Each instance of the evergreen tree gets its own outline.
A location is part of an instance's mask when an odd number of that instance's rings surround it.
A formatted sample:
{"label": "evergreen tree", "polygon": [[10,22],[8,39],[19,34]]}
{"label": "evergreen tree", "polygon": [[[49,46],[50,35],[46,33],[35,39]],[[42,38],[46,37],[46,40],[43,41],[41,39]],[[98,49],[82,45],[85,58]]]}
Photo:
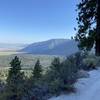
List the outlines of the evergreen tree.
{"label": "evergreen tree", "polygon": [[97,33],[96,38],[96,55],[99,55],[100,57],[100,0],[97,0],[97,21],[96,19],[97,23],[97,26],[96,35]]}
{"label": "evergreen tree", "polygon": [[59,93],[59,89],[61,84],[60,75],[61,65],[60,60],[57,56],[56,59],[55,57],[51,64],[47,72],[45,78],[46,76],[46,81],[49,87],[49,91],[52,93],[57,93],[58,94]]}
{"label": "evergreen tree", "polygon": [[72,58],[69,59],[71,60],[67,59],[65,60],[61,63],[59,58],[55,58],[51,64],[50,69],[48,71],[46,77],[47,75],[47,79],[49,86],[48,84],[51,93],[58,93],[64,90],[73,91],[74,87],[73,89],[73,85],[76,80],[76,68],[75,70],[76,67],[74,62],[70,62],[74,59]]}
{"label": "evergreen tree", "polygon": [[55,58],[51,64],[50,68],[53,69],[51,70],[59,71],[60,67],[60,59],[59,58]]}
{"label": "evergreen tree", "polygon": [[58,58],[54,58],[54,59],[51,64],[48,71],[47,70],[47,74],[46,77],[47,75],[47,80],[50,81],[52,81],[56,79],[60,76],[60,72],[61,66],[60,59]]}
{"label": "evergreen tree", "polygon": [[17,56],[15,56],[15,58],[11,61],[10,66],[11,64],[11,67],[8,74],[7,81],[7,89],[8,95],[7,96],[7,100],[21,100],[21,98],[23,94],[23,88],[24,76],[23,78],[24,75],[21,71],[21,62]]}
{"label": "evergreen tree", "polygon": [[79,46],[81,49],[90,50],[91,50],[91,49],[94,45],[95,43],[96,54],[99,55],[100,55],[100,44],[99,46],[100,42],[100,0],[81,0],[81,1],[78,5],[78,10],[77,8],[78,12],[78,18],[77,16],[78,25],[78,32],[75,38],[79,41]]}
{"label": "evergreen tree", "polygon": [[33,75],[33,79],[37,80],[41,78],[42,76],[42,67],[40,63],[40,62],[39,58],[35,64],[34,69],[32,73]]}
{"label": "evergreen tree", "polygon": [[54,58],[54,59],[51,64],[50,69],[51,71],[49,72],[53,74],[50,75],[55,75],[51,77],[52,79],[52,77],[56,78],[60,76],[60,72],[61,66],[60,59],[58,58]]}

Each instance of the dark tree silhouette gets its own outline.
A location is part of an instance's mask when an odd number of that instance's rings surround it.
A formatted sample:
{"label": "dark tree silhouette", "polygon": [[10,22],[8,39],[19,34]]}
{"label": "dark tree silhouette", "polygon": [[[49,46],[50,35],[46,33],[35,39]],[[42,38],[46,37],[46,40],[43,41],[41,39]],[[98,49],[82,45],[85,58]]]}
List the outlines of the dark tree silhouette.
{"label": "dark tree silhouette", "polygon": [[78,4],[77,8],[78,6],[77,12],[78,10],[78,15],[77,19],[78,23],[78,31],[75,37],[78,42],[79,40],[79,48],[87,50],[91,50],[91,49],[94,45],[95,43],[95,49],[96,55],[99,55],[100,57],[100,44],[99,46],[100,42],[100,0],[80,0],[82,1]]}
{"label": "dark tree silhouette", "polygon": [[100,56],[100,0],[97,0],[97,5],[98,3],[97,8],[97,30],[96,43],[96,54]]}

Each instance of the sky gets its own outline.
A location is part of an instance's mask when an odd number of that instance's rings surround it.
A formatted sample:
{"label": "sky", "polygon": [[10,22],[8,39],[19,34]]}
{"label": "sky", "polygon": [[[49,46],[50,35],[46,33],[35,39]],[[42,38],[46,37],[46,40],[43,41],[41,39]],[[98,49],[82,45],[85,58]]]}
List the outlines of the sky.
{"label": "sky", "polygon": [[76,4],[80,1],[78,0],[0,0],[0,43],[30,43],[47,40],[49,39],[62,38],[69,38],[74,35],[75,35],[74,27],[76,27],[77,23],[76,21],[77,13],[75,10],[76,8]]}

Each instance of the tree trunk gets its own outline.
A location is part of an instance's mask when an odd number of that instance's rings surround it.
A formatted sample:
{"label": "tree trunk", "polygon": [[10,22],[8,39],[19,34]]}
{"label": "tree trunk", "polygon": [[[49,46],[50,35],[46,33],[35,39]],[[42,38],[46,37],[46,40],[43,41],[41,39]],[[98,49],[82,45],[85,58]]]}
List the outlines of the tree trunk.
{"label": "tree trunk", "polygon": [[97,0],[97,26],[96,39],[96,55],[99,56],[100,56],[100,0]]}

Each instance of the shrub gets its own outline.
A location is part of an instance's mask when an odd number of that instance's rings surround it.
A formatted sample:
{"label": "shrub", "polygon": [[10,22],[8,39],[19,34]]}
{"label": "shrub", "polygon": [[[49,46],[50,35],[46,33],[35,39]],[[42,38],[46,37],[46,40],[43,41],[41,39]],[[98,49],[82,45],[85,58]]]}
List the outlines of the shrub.
{"label": "shrub", "polygon": [[[26,88],[26,92],[24,96],[23,94],[23,99],[22,100],[47,100],[48,98],[48,92],[49,94],[48,89],[48,85],[44,83],[46,82],[44,81],[41,79],[41,80],[37,82],[36,83],[36,80],[34,84],[27,84],[30,82],[31,83],[32,82],[33,83],[30,79],[26,85],[26,87],[29,87],[27,88]],[[27,85],[28,85],[29,86],[27,86]],[[33,98],[34,98],[35,99],[33,99]]]}
{"label": "shrub", "polygon": [[[84,68],[82,66],[83,62],[82,64],[83,59],[87,58],[88,54],[87,52],[78,52],[66,58],[69,60],[70,60],[70,62],[74,64],[74,67],[72,67],[76,69],[76,71]],[[76,67],[75,68],[75,66],[76,66]]]}
{"label": "shrub", "polygon": [[83,59],[83,61],[84,69],[87,70],[96,69],[96,66],[98,62],[97,59],[93,58],[87,58]]}
{"label": "shrub", "polygon": [[43,81],[43,72],[42,67],[40,63],[39,58],[35,64],[34,68],[32,72],[32,75],[29,80],[28,80],[26,85],[28,86],[25,86],[29,88],[26,88],[27,92],[26,93],[23,97],[23,100],[44,100],[45,95],[49,92],[47,92],[48,89],[45,84],[45,81]]}
{"label": "shrub", "polygon": [[[69,91],[70,87],[72,87],[72,86],[76,81],[77,77],[76,76],[77,70],[78,70],[75,64],[76,63],[71,62],[71,58],[70,60],[68,59],[66,60],[62,63],[62,66],[60,72],[60,76],[62,80],[62,87],[61,85],[62,89],[63,89],[67,91],[67,88]],[[69,85],[69,89],[68,87]],[[71,89],[72,91],[72,88]]]}
{"label": "shrub", "polygon": [[76,69],[76,65],[74,61],[73,63],[73,57],[72,59],[71,57],[67,59],[61,63],[59,59],[60,58],[55,58],[51,64],[49,71],[48,70],[46,77],[47,75],[47,79],[49,87],[49,91],[54,94],[59,94],[60,92],[64,92],[64,91],[68,92],[72,92],[74,90],[74,86],[73,86],[76,81],[77,77],[76,79],[76,73],[78,69],[77,67]]}

